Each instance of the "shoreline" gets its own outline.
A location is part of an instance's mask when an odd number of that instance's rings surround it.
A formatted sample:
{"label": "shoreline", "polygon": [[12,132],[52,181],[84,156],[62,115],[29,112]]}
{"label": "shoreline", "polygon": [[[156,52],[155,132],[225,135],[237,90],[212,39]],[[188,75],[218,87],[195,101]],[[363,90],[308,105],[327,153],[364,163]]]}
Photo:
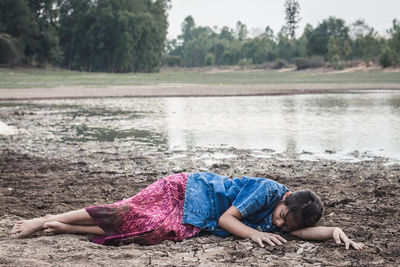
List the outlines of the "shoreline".
{"label": "shoreline", "polygon": [[86,98],[148,97],[206,97],[251,96],[285,95],[306,94],[343,93],[352,93],[362,91],[373,91],[400,90],[400,84],[396,83],[316,83],[294,84],[271,84],[249,85],[225,85],[191,84],[168,83],[167,84],[136,86],[119,86],[97,87],[85,87],[81,86],[67,87],[43,88],[15,89],[0,89],[0,101],[19,100],[63,99]]}

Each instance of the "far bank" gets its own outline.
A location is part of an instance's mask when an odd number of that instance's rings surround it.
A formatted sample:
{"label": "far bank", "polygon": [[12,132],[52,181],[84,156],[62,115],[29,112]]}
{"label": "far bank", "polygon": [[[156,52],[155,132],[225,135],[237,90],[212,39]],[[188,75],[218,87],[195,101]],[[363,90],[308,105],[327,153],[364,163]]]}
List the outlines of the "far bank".
{"label": "far bank", "polygon": [[225,67],[221,68],[173,68],[163,69],[158,73],[131,73],[127,74],[79,72],[55,69],[21,68],[0,68],[0,100],[23,99],[64,98],[99,97],[137,97],[158,96],[162,97],[175,96],[236,96],[317,93],[335,93],[348,92],[354,90],[400,90],[400,71],[396,69],[385,70],[378,68],[355,68],[338,71],[327,69],[320,69],[297,71],[290,69],[277,70],[251,69],[232,67]]}

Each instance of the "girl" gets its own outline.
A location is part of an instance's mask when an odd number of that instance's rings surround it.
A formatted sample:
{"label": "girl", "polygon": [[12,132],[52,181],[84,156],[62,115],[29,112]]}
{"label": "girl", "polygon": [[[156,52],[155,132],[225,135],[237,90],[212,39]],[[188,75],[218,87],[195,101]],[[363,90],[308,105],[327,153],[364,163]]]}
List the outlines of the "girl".
{"label": "girl", "polygon": [[228,236],[232,234],[245,238],[249,238],[264,248],[264,243],[272,246],[281,245],[287,241],[279,234],[289,233],[302,239],[321,240],[332,238],[339,244],[343,242],[346,248],[362,249],[363,245],[350,240],[339,227],[314,227],[322,216],[323,208],[320,200],[312,191],[299,191],[292,193],[283,185],[269,179],[249,177],[236,178],[232,179],[212,173],[194,173],[190,174],[175,174],[159,180],[132,197],[112,204],[93,206],[71,212],[16,222],[11,233],[12,237],[19,238],[27,236],[43,229],[45,235],[51,235],[59,233],[87,233],[97,235],[91,239],[98,244],[121,245],[133,242],[144,244],[156,244],[164,240],[180,241],[207,232],[221,236]]}

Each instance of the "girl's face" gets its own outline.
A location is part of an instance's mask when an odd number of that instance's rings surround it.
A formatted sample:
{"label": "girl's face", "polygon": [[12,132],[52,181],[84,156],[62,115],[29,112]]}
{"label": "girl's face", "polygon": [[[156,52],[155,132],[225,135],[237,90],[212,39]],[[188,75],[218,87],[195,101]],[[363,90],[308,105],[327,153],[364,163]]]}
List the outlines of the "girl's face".
{"label": "girl's face", "polygon": [[292,213],[290,213],[288,208],[284,203],[282,200],[275,208],[274,211],[272,218],[272,223],[276,226],[280,228],[285,231],[293,231],[298,229],[299,227],[299,222],[296,221]]}

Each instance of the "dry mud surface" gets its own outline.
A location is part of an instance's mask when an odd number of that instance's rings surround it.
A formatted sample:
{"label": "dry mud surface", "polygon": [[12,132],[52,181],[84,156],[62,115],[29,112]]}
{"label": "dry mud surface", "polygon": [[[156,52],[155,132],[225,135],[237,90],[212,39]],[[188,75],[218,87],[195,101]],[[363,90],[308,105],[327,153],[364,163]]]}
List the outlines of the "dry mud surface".
{"label": "dry mud surface", "polygon": [[197,84],[169,83],[164,84],[136,86],[118,86],[90,87],[78,86],[47,88],[11,89],[0,89],[0,100],[46,99],[73,98],[94,98],[117,97],[179,97],[202,96],[248,96],[271,95],[303,94],[322,93],[348,93],[353,91],[372,90],[400,90],[400,84],[394,83],[319,83],[279,84],[235,85],[221,84],[217,85]]}
{"label": "dry mud surface", "polygon": [[[280,155],[274,155],[269,158],[252,157],[252,151],[228,148],[187,151],[179,152],[181,157],[175,157],[174,152],[139,152],[130,154],[101,152],[88,155],[76,155],[68,159],[40,157],[10,149],[3,145],[0,150],[0,265],[9,266],[152,266],[302,266],[400,266],[400,216],[399,212],[400,178],[400,165],[381,158],[353,163],[323,160],[315,161],[300,161],[295,158],[286,159]],[[288,237],[289,242],[283,246],[261,248],[249,241],[233,237],[221,238],[210,235],[183,241],[178,243],[167,241],[155,246],[145,246],[134,244],[122,247],[108,247],[90,243],[88,236],[70,235],[44,236],[40,233],[32,237],[15,240],[9,238],[9,232],[15,220],[63,212],[94,204],[110,203],[132,195],[154,181],[174,172],[193,172],[210,171],[229,176],[248,176],[269,177],[285,184],[293,190],[309,188],[317,192],[323,200],[326,211],[320,224],[341,226],[350,237],[367,245],[363,251],[347,250],[331,241],[311,242]],[[215,153],[228,153],[236,155],[209,166],[197,159]],[[127,172],[123,166],[131,166]]]}

